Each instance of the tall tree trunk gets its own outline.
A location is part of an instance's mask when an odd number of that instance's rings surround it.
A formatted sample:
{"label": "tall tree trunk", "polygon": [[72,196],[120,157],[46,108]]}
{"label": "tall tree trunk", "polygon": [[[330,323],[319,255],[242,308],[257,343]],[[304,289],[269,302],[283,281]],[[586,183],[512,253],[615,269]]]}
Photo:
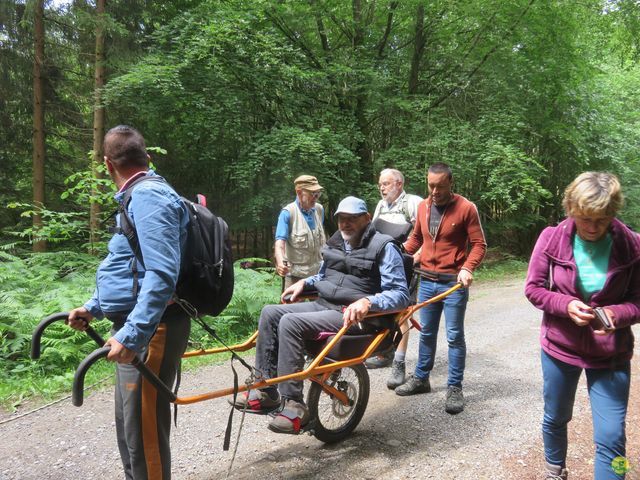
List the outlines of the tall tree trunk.
{"label": "tall tree trunk", "polygon": [[[102,177],[101,173],[98,168],[102,162],[103,156],[103,141],[105,130],[105,110],[102,104],[102,89],[104,85],[105,69],[104,28],[105,0],[97,0],[96,4],[95,55],[94,92],[93,142],[93,153],[91,167],[92,173],[94,178],[98,179]],[[100,204],[95,201],[96,196],[100,193],[97,187],[92,192],[90,210],[90,253],[95,254],[96,250],[94,246],[98,240],[99,226],[99,220],[101,211]]]}
{"label": "tall tree trunk", "polygon": [[[44,206],[45,199],[44,174],[46,148],[45,150],[44,109],[44,85],[43,74],[44,52],[44,0],[37,0],[35,6],[34,43],[33,78],[33,177],[32,181],[33,191],[33,203],[37,210],[33,218],[33,227],[36,232],[40,230],[43,224],[42,217],[38,209]],[[33,252],[41,252],[46,250],[46,242],[43,240],[33,241]]]}
{"label": "tall tree trunk", "polygon": [[[364,78],[362,78],[362,73],[359,73],[355,81],[356,83],[354,96],[355,98],[354,115],[362,136],[356,147],[356,151],[360,160],[361,173],[361,177],[364,182],[369,182],[374,181],[372,158],[372,153],[370,145],[370,127],[366,117],[367,97],[367,92]],[[359,51],[364,42],[364,30],[362,12],[362,0],[352,0],[352,9],[354,29],[352,37],[352,45],[354,52],[354,57],[357,58],[361,54]]]}
{"label": "tall tree trunk", "polygon": [[408,93],[413,94],[417,93],[419,81],[419,74],[420,66],[424,51],[425,44],[424,27],[424,5],[420,3],[417,7],[414,45],[414,49],[412,57],[410,75],[408,85]]}

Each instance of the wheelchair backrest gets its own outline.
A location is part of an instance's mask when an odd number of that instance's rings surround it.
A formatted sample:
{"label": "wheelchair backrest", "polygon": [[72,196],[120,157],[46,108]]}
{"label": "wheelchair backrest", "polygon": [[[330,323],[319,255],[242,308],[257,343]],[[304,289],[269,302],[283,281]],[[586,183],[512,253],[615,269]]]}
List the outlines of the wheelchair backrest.
{"label": "wheelchair backrest", "polygon": [[[403,249],[402,244],[407,238],[413,228],[413,225],[409,223],[399,224],[389,222],[378,217],[372,223],[377,232],[391,236],[402,251]],[[412,291],[413,267],[413,257],[403,252],[402,254],[406,280],[408,288]]]}
{"label": "wheelchair backrest", "polygon": [[405,223],[401,224],[389,222],[379,217],[372,221],[372,223],[377,232],[391,236],[399,244],[404,243],[407,239],[413,228],[412,223]]}

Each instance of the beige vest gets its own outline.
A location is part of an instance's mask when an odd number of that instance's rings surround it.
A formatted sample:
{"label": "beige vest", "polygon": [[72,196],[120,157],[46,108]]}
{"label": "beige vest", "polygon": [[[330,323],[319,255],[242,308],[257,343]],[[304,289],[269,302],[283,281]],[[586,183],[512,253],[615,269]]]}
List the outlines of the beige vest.
{"label": "beige vest", "polygon": [[316,203],[314,210],[316,229],[311,230],[300,209],[295,202],[283,207],[290,212],[290,233],[285,246],[285,255],[290,264],[290,274],[295,277],[304,278],[318,273],[321,260],[321,250],[326,241],[323,226],[323,218],[319,215],[322,208],[321,204]]}

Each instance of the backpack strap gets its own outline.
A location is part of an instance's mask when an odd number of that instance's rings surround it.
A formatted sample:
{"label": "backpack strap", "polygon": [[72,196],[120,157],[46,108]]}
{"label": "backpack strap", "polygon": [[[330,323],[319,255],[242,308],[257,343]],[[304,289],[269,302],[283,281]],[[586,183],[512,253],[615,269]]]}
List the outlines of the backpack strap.
{"label": "backpack strap", "polygon": [[408,194],[405,193],[405,195],[403,198],[401,206],[402,212],[405,217],[405,219],[408,223],[413,224],[408,208]]}
{"label": "backpack strap", "polygon": [[135,225],[128,213],[128,204],[130,203],[134,188],[139,184],[143,182],[150,181],[168,183],[161,177],[145,175],[133,181],[126,189],[121,203],[118,208],[119,226],[113,229],[114,233],[122,233],[127,239],[134,254],[132,265],[133,278],[132,289],[133,296],[137,297],[138,281],[138,262],[144,269],[144,263]]}

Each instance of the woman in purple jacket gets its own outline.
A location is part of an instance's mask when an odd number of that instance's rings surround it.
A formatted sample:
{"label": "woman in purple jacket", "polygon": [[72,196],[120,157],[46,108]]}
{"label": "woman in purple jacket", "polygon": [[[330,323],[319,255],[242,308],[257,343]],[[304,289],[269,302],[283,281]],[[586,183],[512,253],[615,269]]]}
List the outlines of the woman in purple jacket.
{"label": "woman in purple jacket", "polygon": [[[619,181],[613,174],[588,171],[578,176],[565,190],[563,205],[568,218],[555,227],[548,227],[541,234],[532,253],[526,283],[525,294],[532,304],[543,311],[541,334],[541,360],[544,384],[544,413],[542,428],[548,479],[566,479],[567,424],[571,420],[577,385],[581,372],[585,370],[591,406],[596,454],[593,477],[598,480],[624,478],[628,465],[625,456],[625,421],[630,387],[630,364],[634,340],[630,326],[640,320],[640,237],[614,217],[624,203]],[[595,307],[602,307],[611,324],[605,328],[596,315]]]}

